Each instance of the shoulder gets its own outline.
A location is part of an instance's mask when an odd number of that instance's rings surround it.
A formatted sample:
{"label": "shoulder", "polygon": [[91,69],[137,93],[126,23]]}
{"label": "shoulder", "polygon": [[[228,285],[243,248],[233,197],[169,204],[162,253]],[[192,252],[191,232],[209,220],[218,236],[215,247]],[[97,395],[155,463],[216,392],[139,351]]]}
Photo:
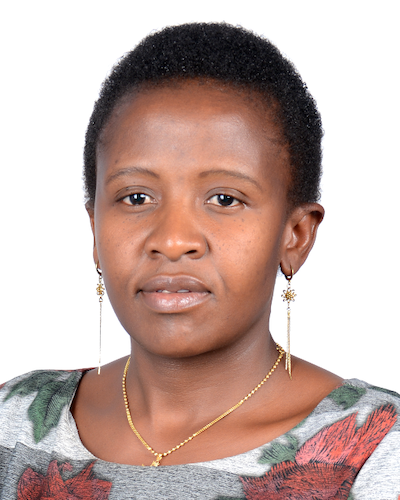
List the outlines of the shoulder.
{"label": "shoulder", "polygon": [[371,423],[381,422],[380,427],[383,432],[396,432],[400,431],[400,421],[399,417],[400,411],[400,395],[393,391],[372,385],[357,379],[346,380],[345,382],[328,395],[328,399],[335,403],[336,407],[345,413],[354,415],[356,422],[368,422],[368,428],[371,433]]}
{"label": "shoulder", "polygon": [[357,379],[346,380],[338,387],[332,391],[322,403],[321,408],[317,407],[315,413],[326,413],[331,415],[337,426],[347,430],[353,432],[357,438],[353,440],[353,445],[359,448],[368,442],[367,448],[372,452],[388,434],[395,434],[398,440],[400,436],[400,395],[393,391],[375,386]]}
{"label": "shoulder", "polygon": [[[353,454],[363,458],[360,469],[351,491],[354,499],[357,500],[374,498],[374,500],[385,500],[389,498],[399,498],[400,491],[400,395],[393,391],[368,384],[358,380],[349,380],[341,387],[332,393],[331,397],[343,407],[349,405],[349,410],[358,413],[356,422],[360,422],[357,445]],[[369,448],[371,453],[363,454]]]}
{"label": "shoulder", "polygon": [[0,445],[12,446],[17,434],[28,425],[32,430],[34,441],[38,442],[46,436],[52,428],[56,426],[62,411],[65,407],[69,408],[84,370],[66,371],[35,371],[19,376],[0,386]]}
{"label": "shoulder", "polygon": [[27,397],[35,393],[43,391],[45,389],[47,393],[59,392],[60,388],[62,392],[72,388],[76,389],[77,385],[83,374],[86,370],[73,370],[69,371],[63,370],[37,370],[21,375],[7,382],[0,385],[0,405],[4,406],[5,403],[10,400],[22,402]]}
{"label": "shoulder", "polygon": [[[393,391],[372,385],[362,381],[355,379],[346,381],[343,385],[332,392],[329,397],[348,414],[346,418],[348,424],[352,418],[355,426],[354,439],[354,446],[350,456],[352,465],[358,462],[359,470],[352,488],[351,492],[355,500],[367,499],[382,500],[390,498],[398,498],[400,491],[400,395]],[[349,432],[347,426],[345,432]]]}
{"label": "shoulder", "polygon": [[331,392],[328,397],[334,401],[344,409],[354,407],[361,411],[364,407],[368,407],[372,408],[379,404],[386,403],[391,404],[400,409],[400,395],[394,391],[372,385],[366,382],[356,379],[350,379],[348,380],[344,380],[342,384]]}
{"label": "shoulder", "polygon": [[269,492],[271,487],[277,487],[283,498],[286,491],[292,494],[297,491],[298,498],[302,498],[305,491],[315,491],[318,498],[327,497],[350,498],[354,500],[385,500],[398,498],[400,494],[400,425],[398,417],[400,410],[400,397],[397,393],[368,384],[358,380],[345,380],[321,401],[311,414],[290,431],[263,447],[258,462],[269,466],[262,478],[241,478],[248,498],[262,491]]}

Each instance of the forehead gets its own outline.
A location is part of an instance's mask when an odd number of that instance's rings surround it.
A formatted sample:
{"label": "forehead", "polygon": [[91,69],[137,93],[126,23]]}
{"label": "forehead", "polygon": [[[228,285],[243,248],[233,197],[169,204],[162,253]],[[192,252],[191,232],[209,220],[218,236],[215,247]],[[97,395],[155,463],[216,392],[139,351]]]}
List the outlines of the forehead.
{"label": "forehead", "polygon": [[111,116],[100,139],[100,144],[107,143],[113,136],[121,122],[121,118],[126,118],[133,111],[138,115],[143,112],[149,116],[169,107],[177,114],[181,114],[182,118],[191,119],[196,116],[201,106],[202,115],[245,115],[248,120],[253,122],[254,128],[253,132],[257,134],[266,133],[271,139],[284,142],[280,122],[278,118],[278,104],[272,99],[255,90],[241,86],[236,86],[217,81],[196,79],[198,80],[176,80],[161,82],[160,84],[150,83],[134,89],[123,96],[115,107]]}
{"label": "forehead", "polygon": [[98,165],[106,163],[109,167],[125,161],[134,152],[139,155],[142,161],[167,161],[167,157],[181,160],[184,156],[186,166],[201,156],[203,162],[228,161],[261,164],[272,162],[276,165],[279,157],[280,174],[286,177],[288,173],[288,155],[277,116],[277,107],[274,102],[267,102],[259,93],[221,84],[196,81],[187,81],[173,84],[147,87],[132,92],[124,97],[116,108],[103,133],[97,151]]}

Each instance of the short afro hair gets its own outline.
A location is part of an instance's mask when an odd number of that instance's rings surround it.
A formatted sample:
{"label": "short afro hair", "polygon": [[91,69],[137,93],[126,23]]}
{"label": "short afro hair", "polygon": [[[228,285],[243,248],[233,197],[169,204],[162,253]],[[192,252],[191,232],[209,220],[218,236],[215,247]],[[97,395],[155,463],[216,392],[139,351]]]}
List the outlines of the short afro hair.
{"label": "short afro hair", "polygon": [[321,173],[321,142],[323,133],[320,116],[313,98],[292,63],[283,57],[276,47],[267,40],[240,27],[235,27],[225,23],[191,23],[166,28],[143,39],[135,49],[128,53],[116,64],[103,84],[87,128],[84,155],[84,175],[86,200],[90,206],[94,204],[96,188],[96,152],[100,137],[114,110],[122,98],[134,90],[144,86],[188,79],[210,79],[256,92],[277,107],[277,116],[290,157],[291,183],[288,194],[288,202],[292,207],[317,201],[320,196],[319,188]]}

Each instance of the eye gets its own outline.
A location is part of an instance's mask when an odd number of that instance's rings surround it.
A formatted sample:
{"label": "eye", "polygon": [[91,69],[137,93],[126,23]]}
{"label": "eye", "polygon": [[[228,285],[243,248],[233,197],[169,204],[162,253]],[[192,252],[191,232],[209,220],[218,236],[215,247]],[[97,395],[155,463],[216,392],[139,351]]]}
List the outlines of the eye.
{"label": "eye", "polygon": [[219,194],[212,196],[208,201],[208,203],[225,207],[237,206],[241,203],[239,200],[232,196],[224,194]]}
{"label": "eye", "polygon": [[147,204],[152,202],[152,198],[149,196],[143,193],[134,193],[128,196],[127,196],[122,199],[123,202],[129,205],[140,205]]}

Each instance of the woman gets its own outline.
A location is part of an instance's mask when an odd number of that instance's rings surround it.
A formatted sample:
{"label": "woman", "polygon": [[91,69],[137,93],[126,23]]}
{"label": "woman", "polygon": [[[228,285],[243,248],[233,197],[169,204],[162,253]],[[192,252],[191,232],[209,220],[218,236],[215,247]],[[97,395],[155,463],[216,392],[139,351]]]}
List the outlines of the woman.
{"label": "woman", "polygon": [[399,396],[358,381],[348,381],[286,353],[274,342],[268,327],[275,277],[280,267],[289,283],[283,296],[288,306],[288,334],[290,330],[290,305],[295,296],[291,281],[308,256],[324,214],[319,198],[322,128],[314,102],[296,71],[269,42],[239,28],[221,24],[194,24],[168,28],[145,39],[137,48],[122,59],[105,82],[91,118],[86,136],[85,167],[87,206],[94,237],[94,260],[100,279],[97,292],[102,299],[103,280],[115,312],[131,338],[131,356],[94,370],[78,372],[34,372],[7,383],[1,391],[1,498],[118,498],[203,498],[218,499],[355,498],[396,498],[400,494],[399,473]]}

